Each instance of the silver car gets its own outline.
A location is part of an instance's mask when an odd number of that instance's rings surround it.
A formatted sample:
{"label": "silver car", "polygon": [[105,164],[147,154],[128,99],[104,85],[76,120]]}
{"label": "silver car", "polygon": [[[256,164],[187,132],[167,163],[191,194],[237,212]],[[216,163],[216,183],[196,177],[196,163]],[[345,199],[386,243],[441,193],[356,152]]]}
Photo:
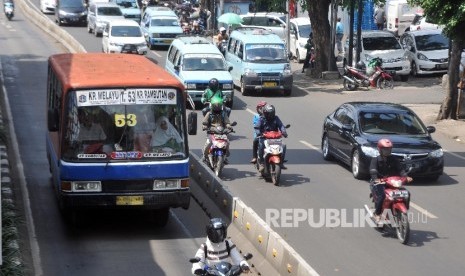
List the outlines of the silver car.
{"label": "silver car", "polygon": [[114,19],[125,19],[125,18],[119,6],[114,4],[98,2],[96,3],[92,3],[89,7],[87,18],[87,29],[89,33],[94,33],[95,36],[101,36],[108,22]]}

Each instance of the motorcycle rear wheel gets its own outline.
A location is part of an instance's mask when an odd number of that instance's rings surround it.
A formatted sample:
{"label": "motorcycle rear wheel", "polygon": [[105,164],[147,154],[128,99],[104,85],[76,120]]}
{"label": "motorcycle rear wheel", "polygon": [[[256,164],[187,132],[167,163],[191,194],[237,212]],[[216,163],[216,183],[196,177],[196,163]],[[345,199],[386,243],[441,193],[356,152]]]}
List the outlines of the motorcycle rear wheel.
{"label": "motorcycle rear wheel", "polygon": [[380,77],[377,81],[377,87],[381,89],[393,89],[394,85],[392,77],[391,79],[386,79],[382,77]]}
{"label": "motorcycle rear wheel", "polygon": [[275,186],[279,186],[281,171],[281,167],[279,164],[271,163],[270,166],[270,173],[272,182]]}
{"label": "motorcycle rear wheel", "polygon": [[349,81],[345,79],[343,81],[343,85],[345,89],[349,91],[353,91],[357,89],[357,85],[356,85]]}
{"label": "motorcycle rear wheel", "polygon": [[406,213],[402,213],[400,212],[395,215],[396,217],[395,222],[396,220],[396,234],[398,239],[402,244],[406,244],[407,243],[409,239],[409,235],[410,231],[408,217]]}

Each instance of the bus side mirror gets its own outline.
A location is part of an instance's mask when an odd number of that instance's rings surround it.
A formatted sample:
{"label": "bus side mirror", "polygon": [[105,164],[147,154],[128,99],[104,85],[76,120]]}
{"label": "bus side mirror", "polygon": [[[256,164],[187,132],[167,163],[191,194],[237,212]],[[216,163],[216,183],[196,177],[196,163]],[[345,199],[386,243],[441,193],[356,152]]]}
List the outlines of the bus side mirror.
{"label": "bus side mirror", "polygon": [[58,110],[56,109],[49,109],[47,118],[48,120],[48,130],[51,131],[58,131],[59,129],[59,117]]}
{"label": "bus side mirror", "polygon": [[195,112],[190,112],[188,115],[188,134],[191,135],[196,135],[197,133],[197,113]]}

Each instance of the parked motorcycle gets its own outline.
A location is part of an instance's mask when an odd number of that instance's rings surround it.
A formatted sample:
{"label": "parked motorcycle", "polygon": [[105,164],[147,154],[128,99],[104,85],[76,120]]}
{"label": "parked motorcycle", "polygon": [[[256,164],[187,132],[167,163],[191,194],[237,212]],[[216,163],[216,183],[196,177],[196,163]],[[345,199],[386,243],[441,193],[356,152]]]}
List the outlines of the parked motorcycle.
{"label": "parked motorcycle", "polygon": [[[270,180],[274,185],[279,186],[281,173],[281,167],[284,161],[283,157],[283,153],[284,145],[282,139],[282,133],[279,131],[269,131],[263,133],[264,143],[264,155],[263,157],[265,170],[261,174],[264,179]],[[259,170],[260,165],[258,161],[255,164],[257,170]],[[289,129],[290,125],[287,125],[285,127]]]}
{"label": "parked motorcycle", "polygon": [[344,88],[349,91],[353,91],[360,87],[370,87],[382,89],[393,88],[393,77],[387,72],[382,69],[382,59],[376,58],[374,67],[374,72],[371,76],[367,76],[361,69],[353,67],[347,65],[344,67],[343,84]]}
{"label": "parked motorcycle", "polygon": [[[202,273],[197,275],[202,275],[207,276],[211,275],[218,276],[236,276],[241,275],[241,273],[246,271],[239,265],[233,265],[228,262],[224,261],[219,262],[215,264],[216,265],[208,266],[206,263],[202,262],[204,265]],[[189,261],[192,263],[196,263],[201,262],[200,258],[196,257],[197,258],[191,258]],[[249,254],[244,255],[244,260],[248,260],[252,258],[252,254],[248,253]]]}
{"label": "parked motorcycle", "polygon": [[[224,163],[226,156],[227,150],[229,147],[229,143],[228,134],[235,131],[231,128],[224,128],[221,126],[217,127],[213,127],[207,130],[208,139],[210,139],[211,143],[211,147],[210,147],[208,156],[205,159],[206,164],[215,172],[216,176],[220,176],[225,164]],[[231,125],[232,126],[238,125],[234,121]]]}
{"label": "parked motorcycle", "polygon": [[[382,205],[382,219],[378,225],[380,229],[386,228],[395,230],[397,238],[403,244],[408,243],[410,230],[408,216],[409,202],[410,194],[408,190],[403,187],[407,182],[407,177],[392,176],[382,179],[381,183],[386,185],[385,188],[385,199]],[[378,184],[373,184],[369,186],[371,190],[370,197],[373,203],[376,202],[376,193],[373,192],[373,186]],[[365,204],[365,208],[373,220],[374,217],[373,208],[372,210]]]}
{"label": "parked motorcycle", "polygon": [[4,5],[4,12],[7,19],[11,21],[14,16],[14,7],[12,2],[5,2]]}

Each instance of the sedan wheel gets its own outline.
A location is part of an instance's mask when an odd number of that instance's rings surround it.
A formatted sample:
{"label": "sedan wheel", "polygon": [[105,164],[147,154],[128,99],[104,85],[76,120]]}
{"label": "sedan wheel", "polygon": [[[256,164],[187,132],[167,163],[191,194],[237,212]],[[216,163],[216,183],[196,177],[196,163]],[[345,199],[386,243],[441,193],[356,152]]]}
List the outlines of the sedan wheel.
{"label": "sedan wheel", "polygon": [[322,151],[324,160],[328,160],[328,161],[332,159],[332,157],[329,151],[329,140],[326,134],[323,139],[322,147]]}
{"label": "sedan wheel", "polygon": [[416,63],[413,61],[412,60],[411,67],[411,75],[416,77],[417,75],[418,77],[418,71]]}
{"label": "sedan wheel", "polygon": [[359,179],[363,179],[364,177],[365,176],[361,174],[360,169],[361,166],[360,161],[360,155],[358,150],[355,150],[353,153],[352,157],[351,168],[354,178]]}

